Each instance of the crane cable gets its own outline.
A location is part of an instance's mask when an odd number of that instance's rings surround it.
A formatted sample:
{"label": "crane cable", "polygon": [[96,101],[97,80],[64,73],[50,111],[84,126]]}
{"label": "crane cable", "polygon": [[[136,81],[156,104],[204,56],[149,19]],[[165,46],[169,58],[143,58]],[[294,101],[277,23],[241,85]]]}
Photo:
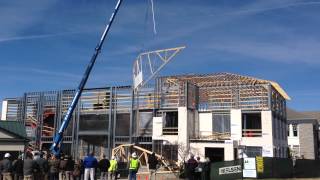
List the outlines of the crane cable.
{"label": "crane cable", "polygon": [[149,0],[151,1],[151,9],[152,13],[153,27],[153,31],[155,35],[157,34],[156,25],[155,19],[154,6],[153,0]]}
{"label": "crane cable", "polygon": [[[155,38],[156,33],[157,35],[156,25],[155,16],[154,5],[153,0],[149,0],[151,1],[146,1],[151,3],[147,3],[146,11],[145,13],[144,22],[143,35],[146,36],[148,34],[147,31],[149,23],[148,24],[149,20],[149,14],[150,12],[149,7],[151,6],[152,19],[153,23],[153,38]],[[144,52],[146,49],[145,45],[147,44],[143,41],[141,44],[141,46],[139,50],[138,49],[139,53],[140,53]]]}

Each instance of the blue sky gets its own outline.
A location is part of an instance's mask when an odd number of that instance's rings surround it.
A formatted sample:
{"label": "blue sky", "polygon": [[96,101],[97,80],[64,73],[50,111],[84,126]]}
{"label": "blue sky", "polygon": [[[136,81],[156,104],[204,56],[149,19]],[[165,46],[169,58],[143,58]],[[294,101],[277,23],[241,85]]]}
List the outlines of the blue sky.
{"label": "blue sky", "polygon": [[[150,4],[150,0],[125,0],[122,5],[88,82],[87,87],[100,87],[110,85],[126,85],[131,84],[132,63],[137,55],[142,51],[174,47],[184,45],[188,47],[170,63],[162,73],[168,75],[176,74],[197,73],[231,72],[276,81],[285,89],[292,99],[287,106],[301,111],[320,110],[320,59],[320,1],[296,0],[213,0],[154,0],[157,35],[153,34]],[[76,88],[104,28],[113,10],[116,0],[32,0],[26,1],[18,0],[0,1],[0,85],[0,99],[20,96],[25,92]]]}

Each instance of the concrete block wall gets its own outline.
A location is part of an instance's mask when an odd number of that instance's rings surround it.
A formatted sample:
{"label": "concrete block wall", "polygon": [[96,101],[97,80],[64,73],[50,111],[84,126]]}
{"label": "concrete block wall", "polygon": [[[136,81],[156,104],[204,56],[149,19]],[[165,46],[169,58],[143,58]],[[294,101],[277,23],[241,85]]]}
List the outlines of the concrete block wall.
{"label": "concrete block wall", "polygon": [[299,124],[298,127],[298,133],[300,145],[300,155],[303,155],[305,159],[315,159],[315,146],[314,141],[315,141],[314,137],[314,133],[312,133],[310,132],[314,132],[313,124],[309,123],[311,124]]}

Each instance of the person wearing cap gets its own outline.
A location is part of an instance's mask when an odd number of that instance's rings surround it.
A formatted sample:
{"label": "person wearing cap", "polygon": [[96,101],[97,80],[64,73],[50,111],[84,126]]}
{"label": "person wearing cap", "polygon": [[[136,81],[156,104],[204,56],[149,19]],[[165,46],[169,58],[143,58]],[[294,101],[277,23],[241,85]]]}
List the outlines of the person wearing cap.
{"label": "person wearing cap", "polygon": [[22,158],[23,156],[22,154],[18,156],[18,159],[13,162],[13,176],[14,180],[23,180],[23,162]]}
{"label": "person wearing cap", "polygon": [[0,171],[2,174],[2,179],[5,180],[12,180],[12,163],[10,159],[11,156],[10,153],[5,153],[4,158],[1,162],[0,165]]}
{"label": "person wearing cap", "polygon": [[138,171],[140,166],[140,162],[137,157],[137,154],[134,152],[132,155],[132,157],[129,162],[129,180],[136,180],[136,175]]}
{"label": "person wearing cap", "polygon": [[108,179],[113,180],[111,179],[116,179],[117,177],[118,162],[117,161],[115,157],[116,156],[112,156],[111,160],[110,161],[110,167],[108,169],[108,177],[109,175]]}

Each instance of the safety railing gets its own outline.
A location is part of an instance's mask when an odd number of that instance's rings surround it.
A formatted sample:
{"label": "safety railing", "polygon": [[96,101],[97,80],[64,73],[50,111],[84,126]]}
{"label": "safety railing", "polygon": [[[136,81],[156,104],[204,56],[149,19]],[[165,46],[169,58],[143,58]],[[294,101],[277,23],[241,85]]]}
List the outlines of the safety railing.
{"label": "safety railing", "polygon": [[161,134],[166,135],[178,135],[178,127],[163,127],[163,133]]}
{"label": "safety railing", "polygon": [[262,129],[242,129],[242,137],[262,137]]}

